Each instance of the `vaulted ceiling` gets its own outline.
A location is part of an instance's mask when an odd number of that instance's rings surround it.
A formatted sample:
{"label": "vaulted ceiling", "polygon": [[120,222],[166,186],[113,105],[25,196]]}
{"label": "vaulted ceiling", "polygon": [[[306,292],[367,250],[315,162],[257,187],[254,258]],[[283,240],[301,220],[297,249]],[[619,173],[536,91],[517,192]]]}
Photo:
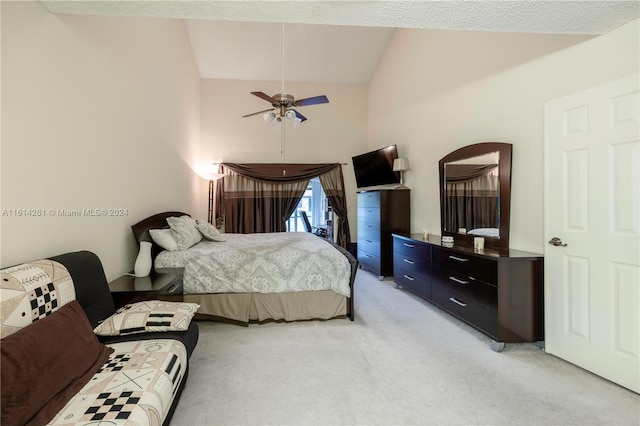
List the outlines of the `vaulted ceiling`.
{"label": "vaulted ceiling", "polygon": [[105,1],[40,1],[52,13],[118,16],[136,16],[185,19],[195,58],[202,78],[280,81],[283,75],[282,36],[284,26],[284,79],[290,81],[368,84],[396,28],[434,29],[478,31],[601,35],[640,17],[640,2],[636,1],[427,1],[323,1],[317,0],[295,1]]}

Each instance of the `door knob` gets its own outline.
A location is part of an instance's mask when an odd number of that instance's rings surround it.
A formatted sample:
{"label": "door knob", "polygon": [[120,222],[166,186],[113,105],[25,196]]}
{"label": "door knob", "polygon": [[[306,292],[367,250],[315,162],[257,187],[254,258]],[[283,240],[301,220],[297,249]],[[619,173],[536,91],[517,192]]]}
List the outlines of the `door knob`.
{"label": "door knob", "polygon": [[553,237],[550,241],[549,239],[549,244],[553,245],[554,246],[567,246],[567,244],[562,242],[562,240],[561,239],[557,237]]}

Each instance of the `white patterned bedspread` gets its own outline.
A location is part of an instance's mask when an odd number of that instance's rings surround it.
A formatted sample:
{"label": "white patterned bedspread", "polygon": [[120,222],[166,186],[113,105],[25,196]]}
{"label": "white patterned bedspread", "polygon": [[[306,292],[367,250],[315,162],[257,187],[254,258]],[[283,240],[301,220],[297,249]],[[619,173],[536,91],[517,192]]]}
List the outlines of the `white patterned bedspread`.
{"label": "white patterned bedspread", "polygon": [[328,242],[310,233],[294,232],[279,232],[281,233],[225,234],[226,242],[200,242],[186,251],[161,252],[156,259],[155,268],[185,267],[183,284],[184,292],[188,294],[217,293],[242,293],[246,292],[275,293],[327,290],[349,297],[351,268],[348,259]]}
{"label": "white patterned bedspread", "polygon": [[177,390],[184,376],[187,363],[186,347],[179,341],[167,339],[155,339],[107,344],[115,350],[103,366],[81,390],[67,404],[54,418],[49,424],[59,425],[161,425],[169,411]]}

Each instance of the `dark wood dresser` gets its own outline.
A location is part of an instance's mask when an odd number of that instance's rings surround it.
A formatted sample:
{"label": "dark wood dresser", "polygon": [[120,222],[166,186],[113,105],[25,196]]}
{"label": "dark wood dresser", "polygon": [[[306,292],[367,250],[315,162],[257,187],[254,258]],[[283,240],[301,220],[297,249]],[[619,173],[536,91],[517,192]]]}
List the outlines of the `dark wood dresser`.
{"label": "dark wood dresser", "polygon": [[439,236],[433,236],[425,242],[420,234],[406,235],[394,234],[394,282],[446,311],[490,337],[492,341],[492,349],[502,351],[506,342],[538,342],[542,346],[544,339],[544,298],[543,294],[544,262],[542,255],[516,250],[488,250],[476,251],[469,247],[460,246],[446,247],[441,244]]}
{"label": "dark wood dresser", "polygon": [[393,244],[392,233],[406,234],[410,233],[410,189],[387,189],[363,191],[358,192],[357,199],[357,232],[358,236],[357,247],[358,260],[362,268],[370,271],[378,275],[380,279],[393,274]]}

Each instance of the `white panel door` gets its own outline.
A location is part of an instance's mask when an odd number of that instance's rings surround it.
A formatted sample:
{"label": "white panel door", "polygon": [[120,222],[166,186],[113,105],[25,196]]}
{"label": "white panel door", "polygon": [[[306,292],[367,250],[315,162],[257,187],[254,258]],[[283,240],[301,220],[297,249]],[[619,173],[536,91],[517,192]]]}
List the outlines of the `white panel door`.
{"label": "white panel door", "polygon": [[584,368],[636,392],[640,392],[640,156],[639,74],[548,102],[545,107],[545,235],[548,242],[545,252],[545,329],[546,351]]}

